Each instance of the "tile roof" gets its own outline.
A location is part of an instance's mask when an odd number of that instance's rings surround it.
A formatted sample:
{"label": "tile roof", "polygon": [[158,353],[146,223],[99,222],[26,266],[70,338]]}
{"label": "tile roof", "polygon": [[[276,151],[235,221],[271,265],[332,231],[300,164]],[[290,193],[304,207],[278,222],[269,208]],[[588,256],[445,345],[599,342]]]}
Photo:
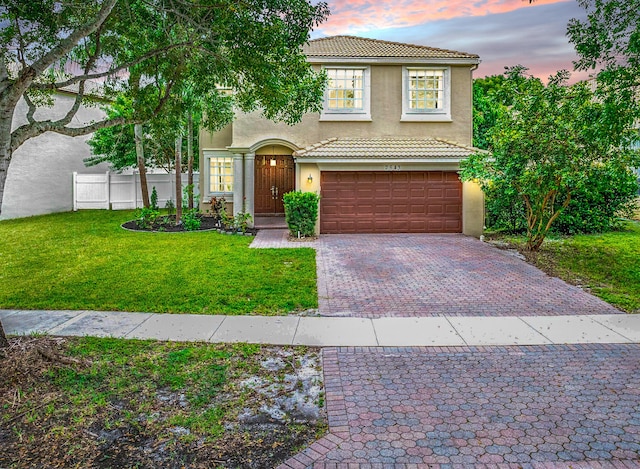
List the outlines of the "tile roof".
{"label": "tile roof", "polygon": [[451,159],[456,160],[466,158],[482,150],[435,138],[331,138],[297,151],[293,155],[300,159],[331,159],[335,158],[346,159]]}
{"label": "tile roof", "polygon": [[433,59],[479,59],[478,55],[469,53],[435,48],[426,46],[393,42],[350,36],[333,36],[312,40],[303,46],[303,53],[309,57],[333,57],[356,58],[410,58]]}

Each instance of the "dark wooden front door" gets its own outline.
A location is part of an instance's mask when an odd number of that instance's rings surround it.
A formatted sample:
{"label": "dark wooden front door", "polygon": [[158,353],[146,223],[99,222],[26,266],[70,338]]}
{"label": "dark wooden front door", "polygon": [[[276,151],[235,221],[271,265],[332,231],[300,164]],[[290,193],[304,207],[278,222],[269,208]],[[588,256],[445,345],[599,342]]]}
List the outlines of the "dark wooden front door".
{"label": "dark wooden front door", "polygon": [[289,155],[256,155],[255,160],[255,204],[254,209],[256,214],[284,214],[284,208],[281,195],[294,190],[295,172],[293,157]]}

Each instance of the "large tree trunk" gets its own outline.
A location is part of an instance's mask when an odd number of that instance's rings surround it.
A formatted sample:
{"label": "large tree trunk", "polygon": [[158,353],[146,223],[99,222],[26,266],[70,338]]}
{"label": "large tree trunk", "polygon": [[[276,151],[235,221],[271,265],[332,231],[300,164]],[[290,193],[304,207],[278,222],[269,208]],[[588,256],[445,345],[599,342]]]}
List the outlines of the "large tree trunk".
{"label": "large tree trunk", "polygon": [[0,349],[7,348],[9,347],[9,343],[7,338],[1,321],[0,322]]}
{"label": "large tree trunk", "polygon": [[188,113],[187,145],[188,167],[188,186],[190,189],[188,195],[188,208],[193,210],[194,206],[194,198],[193,175],[193,165],[194,161],[193,148],[193,117],[191,112]]}
{"label": "large tree trunk", "polygon": [[[9,165],[11,158],[10,139],[11,119],[8,120],[8,128],[6,128],[6,119],[0,119],[0,214],[1,212],[5,185],[8,173]],[[0,348],[8,348],[9,344],[4,331],[1,320],[0,321]]]}
{"label": "large tree trunk", "polygon": [[4,190],[8,174],[8,172],[11,156],[11,150],[1,151],[0,149],[0,215],[2,211],[2,206],[4,194]]}
{"label": "large tree trunk", "polygon": [[11,129],[13,113],[15,106],[11,106],[10,104],[6,104],[6,108],[0,110],[0,215],[1,213],[5,186],[8,174],[8,171],[12,155],[11,138]]}
{"label": "large tree trunk", "polygon": [[175,173],[176,207],[176,224],[179,224],[181,222],[182,210],[182,193],[181,170],[182,148],[182,136],[178,136],[175,141]]}
{"label": "large tree trunk", "polygon": [[142,199],[143,204],[146,209],[150,207],[149,193],[147,181],[143,142],[143,133],[142,124],[135,124],[134,127],[135,144],[136,148],[137,164],[140,176]]}

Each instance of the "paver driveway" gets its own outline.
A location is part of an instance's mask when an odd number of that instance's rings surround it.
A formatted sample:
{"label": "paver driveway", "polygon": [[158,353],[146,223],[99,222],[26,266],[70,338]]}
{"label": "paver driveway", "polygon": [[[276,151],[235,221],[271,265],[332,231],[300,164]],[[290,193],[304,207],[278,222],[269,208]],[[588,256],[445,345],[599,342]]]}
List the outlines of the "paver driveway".
{"label": "paver driveway", "polygon": [[459,235],[403,234],[371,234],[367,235],[322,235],[317,245],[319,307],[321,314],[330,316],[389,317],[458,315],[465,316],[515,316],[583,314],[611,314],[619,311],[597,298],[557,278],[551,277],[512,254],[470,237]]}
{"label": "paver driveway", "polygon": [[284,464],[281,468],[337,469],[342,468],[378,469],[443,468],[636,468],[640,467],[640,345],[588,345],[520,347],[373,349],[336,348],[323,350],[327,408],[331,433]]}

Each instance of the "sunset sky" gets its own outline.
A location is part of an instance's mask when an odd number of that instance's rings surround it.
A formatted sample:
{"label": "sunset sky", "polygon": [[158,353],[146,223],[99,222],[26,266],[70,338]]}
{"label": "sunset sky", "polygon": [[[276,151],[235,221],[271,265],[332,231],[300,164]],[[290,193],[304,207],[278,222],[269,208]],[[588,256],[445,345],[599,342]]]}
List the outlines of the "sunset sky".
{"label": "sunset sky", "polygon": [[567,21],[571,18],[586,18],[585,10],[579,6],[576,0],[538,0],[532,4],[525,0],[327,0],[331,11],[331,17],[312,34],[313,38],[335,35],[356,35],[369,38],[418,44],[479,54],[482,62],[474,77],[503,73],[505,66],[520,64],[530,67],[530,73],[543,78],[560,69],[569,69],[573,74],[573,81],[586,77],[586,73],[573,73],[572,61],[575,57],[575,51],[566,36]]}

